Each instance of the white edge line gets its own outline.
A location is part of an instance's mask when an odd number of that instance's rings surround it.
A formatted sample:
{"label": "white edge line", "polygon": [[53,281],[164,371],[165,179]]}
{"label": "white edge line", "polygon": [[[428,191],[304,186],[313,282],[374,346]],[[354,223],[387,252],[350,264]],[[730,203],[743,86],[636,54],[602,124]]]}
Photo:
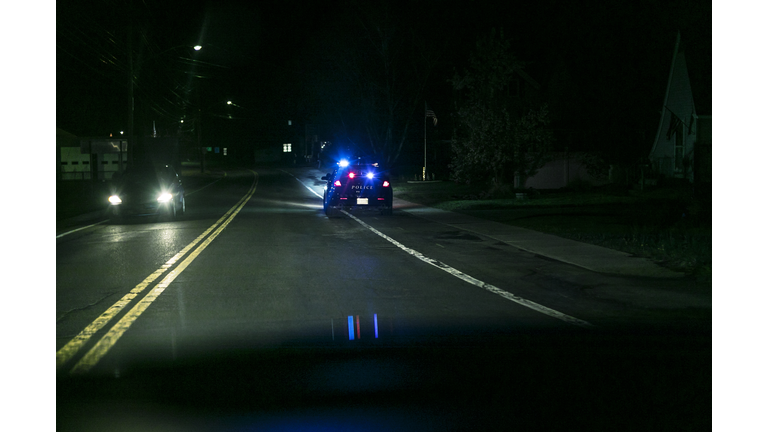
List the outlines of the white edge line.
{"label": "white edge line", "polygon": [[[108,221],[108,218],[99,222],[86,226],[82,227],[60,234],[56,236],[57,239],[73,233],[78,231],[92,227],[103,223]],[[212,185],[221,180],[220,178],[200,188],[190,192],[189,193],[185,192],[185,196],[188,196],[200,191]]]}
{"label": "white edge line", "polygon": [[[122,335],[144,311],[139,309],[140,305],[144,305],[144,309],[148,308],[165,290],[168,286],[227,226],[247,203],[255,192],[258,181],[258,175],[252,171],[256,175],[254,183],[246,194],[216,222],[164,265],[154,273],[162,274],[184,256],[184,260],[169,273],[147,294],[134,305],[128,313],[115,324],[110,329],[89,351],[86,355],[77,362],[69,373],[86,372],[99,361],[111,348]],[[127,323],[124,329],[118,329],[117,336],[112,343],[105,348],[102,352],[98,352],[97,348],[101,347],[108,336],[115,334],[115,328],[122,323],[126,323],[125,319],[135,311],[140,311],[133,320]],[[79,346],[66,358],[62,360],[62,364],[67,361],[81,348],[84,343]],[[98,331],[117,315],[118,311],[95,330]],[[153,278],[145,287],[135,293],[137,295],[150,286],[157,278]],[[120,311],[128,306],[136,296],[132,296],[124,305],[120,306]],[[83,363],[84,359],[89,358],[94,355],[95,360],[90,364]],[[67,346],[70,342],[57,352],[57,356]],[[114,305],[104,313],[111,311]],[[193,253],[187,253],[194,248]],[[90,339],[90,334],[86,340]],[[129,294],[133,293],[133,289]]]}
{"label": "white edge line", "polygon": [[[400,243],[347,212],[342,209],[342,212],[372,232],[383,238],[409,254],[452,275],[453,276],[526,307],[549,316],[577,326],[586,327],[594,327],[592,323],[575,318],[513,294],[492,285],[479,280],[439,261],[428,257]],[[286,171],[285,172],[293,177],[314,194],[322,199],[322,197],[294,175]]]}
{"label": "white edge line", "polygon": [[322,199],[323,197],[310,187],[303,182],[297,177],[293,174],[287,171],[283,170],[280,170],[292,176],[293,177],[301,184],[307,189],[319,198]]}
{"label": "white edge line", "polygon": [[63,233],[56,236],[57,240],[59,238],[78,231],[92,227],[103,223],[107,221],[108,220],[102,220],[102,221],[86,226],[82,227]]}
{"label": "white edge line", "polygon": [[342,212],[363,226],[396,246],[402,250],[419,259],[424,262],[434,266],[464,281],[484,289],[521,305],[529,308],[541,313],[561,320],[571,324],[586,327],[594,327],[591,323],[575,318],[513,294],[492,285],[479,280],[437,260],[428,257],[400,243],[347,212],[342,209]]}
{"label": "white edge line", "polygon": [[212,182],[205,185],[188,193],[185,190],[185,196],[191,195],[200,191],[214,184],[223,179],[223,177],[221,177]]}
{"label": "white edge line", "polygon": [[57,369],[72,358],[91,338],[132,302],[140,294],[147,288],[152,285],[157,278],[162,275],[183,257],[199,243],[208,237],[210,233],[215,231],[232,218],[232,213],[243,205],[248,193],[218,220],[162,266],[146,278],[98,317],[74,338],[57,351]]}

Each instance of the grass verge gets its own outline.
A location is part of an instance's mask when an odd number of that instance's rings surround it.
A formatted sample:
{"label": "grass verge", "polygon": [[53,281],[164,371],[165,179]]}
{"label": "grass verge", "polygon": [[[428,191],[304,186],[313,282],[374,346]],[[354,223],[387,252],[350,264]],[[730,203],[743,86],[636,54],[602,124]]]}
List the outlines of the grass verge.
{"label": "grass verge", "polygon": [[642,191],[630,191],[605,188],[576,191],[529,192],[527,198],[519,199],[510,191],[493,195],[476,186],[461,185],[450,182],[433,183],[408,183],[396,185],[395,193],[398,198],[417,203],[551,234],[613,249],[648,258],[663,266],[695,276],[702,280],[711,281],[712,251],[711,218],[711,201],[695,199],[689,188],[673,188]]}

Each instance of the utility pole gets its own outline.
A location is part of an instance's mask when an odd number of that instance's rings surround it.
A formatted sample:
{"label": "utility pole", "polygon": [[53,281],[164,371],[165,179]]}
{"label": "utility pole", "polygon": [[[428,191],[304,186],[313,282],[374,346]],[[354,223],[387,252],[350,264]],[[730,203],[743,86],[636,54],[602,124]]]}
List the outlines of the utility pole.
{"label": "utility pole", "polygon": [[423,181],[426,181],[426,176],[427,154],[427,141],[426,134],[427,106],[426,102],[425,100],[425,105],[424,126],[424,154],[423,175]]}
{"label": "utility pole", "polygon": [[431,117],[435,126],[437,125],[437,118],[434,111],[428,109],[428,106],[425,100],[424,123],[424,156],[423,177],[423,181],[427,180],[426,174],[427,156],[427,143],[426,132],[427,128],[426,123],[428,117]]}
{"label": "utility pole", "polygon": [[201,173],[205,174],[205,163],[206,149],[203,147],[201,134],[202,122],[202,110],[199,106],[198,115],[198,122],[197,126],[198,138],[198,145],[200,149],[201,153]]}
{"label": "utility pole", "polygon": [[205,167],[206,149],[203,144],[202,139],[202,95],[201,97],[202,89],[202,83],[198,81],[198,94],[197,92],[198,100],[197,132],[198,140],[198,146],[200,150],[201,154],[201,160],[200,171],[203,175],[205,172]]}
{"label": "utility pole", "polygon": [[[134,161],[134,148],[133,150],[134,142],[134,70],[133,61],[132,40],[133,36],[132,31],[132,26],[128,25],[128,52],[129,74],[129,115],[127,133],[127,158],[129,167]],[[128,15],[132,18],[132,13]]]}

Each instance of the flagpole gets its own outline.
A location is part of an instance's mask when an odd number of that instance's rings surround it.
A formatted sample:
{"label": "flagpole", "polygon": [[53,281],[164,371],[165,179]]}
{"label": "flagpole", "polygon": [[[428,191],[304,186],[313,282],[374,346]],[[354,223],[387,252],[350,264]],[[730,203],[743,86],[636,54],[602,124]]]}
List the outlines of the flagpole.
{"label": "flagpole", "polygon": [[427,110],[427,105],[425,100],[424,121],[424,155],[423,176],[423,181],[426,181],[426,170],[427,150],[426,130]]}

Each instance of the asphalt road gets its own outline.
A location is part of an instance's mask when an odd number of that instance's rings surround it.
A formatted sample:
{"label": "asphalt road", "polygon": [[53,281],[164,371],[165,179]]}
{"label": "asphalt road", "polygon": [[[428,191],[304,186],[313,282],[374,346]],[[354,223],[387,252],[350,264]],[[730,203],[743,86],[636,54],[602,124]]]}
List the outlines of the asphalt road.
{"label": "asphalt road", "polygon": [[[244,365],[234,353],[257,352],[260,360],[277,348],[346,350],[355,342],[369,349],[419,346],[421,359],[436,361],[433,371],[444,371],[433,356],[447,347],[481,345],[491,350],[500,337],[505,350],[482,357],[489,367],[508,368],[509,355],[525,362],[520,377],[533,372],[547,389],[557,384],[573,393],[589,377],[614,377],[596,387],[588,387],[593,394],[610,387],[606,401],[618,393],[610,382],[623,382],[622,395],[637,394],[639,385],[655,398],[675,394],[688,400],[652,401],[650,406],[667,407],[656,413],[648,406],[634,412],[643,420],[656,416],[653,424],[681,418],[690,425],[702,428],[708,420],[711,309],[670,307],[640,307],[597,292],[641,293],[643,287],[684,291],[690,281],[675,279],[664,280],[607,276],[559,262],[398,210],[391,216],[353,213],[329,220],[322,211],[322,181],[305,169],[270,169],[238,170],[187,194],[187,213],[175,220],[132,220],[120,223],[100,223],[56,239],[56,340],[61,428],[85,430],[84,421],[97,430],[99,422],[80,409],[83,395],[95,387],[81,386],[83,377],[100,377],[98,388],[111,387],[146,365],[180,365],[200,358],[205,368],[240,370]],[[512,376],[501,373],[478,387],[488,390]],[[529,343],[528,350],[509,352],[509,340]],[[237,387],[237,380],[229,376],[216,380]],[[374,394],[381,381],[366,382]],[[540,387],[530,381],[524,387],[528,392]],[[656,388],[649,377],[664,377]],[[434,386],[442,379],[433,377],[424,381]],[[617,417],[604,425],[619,425]],[[650,400],[637,396],[631,403]]]}

